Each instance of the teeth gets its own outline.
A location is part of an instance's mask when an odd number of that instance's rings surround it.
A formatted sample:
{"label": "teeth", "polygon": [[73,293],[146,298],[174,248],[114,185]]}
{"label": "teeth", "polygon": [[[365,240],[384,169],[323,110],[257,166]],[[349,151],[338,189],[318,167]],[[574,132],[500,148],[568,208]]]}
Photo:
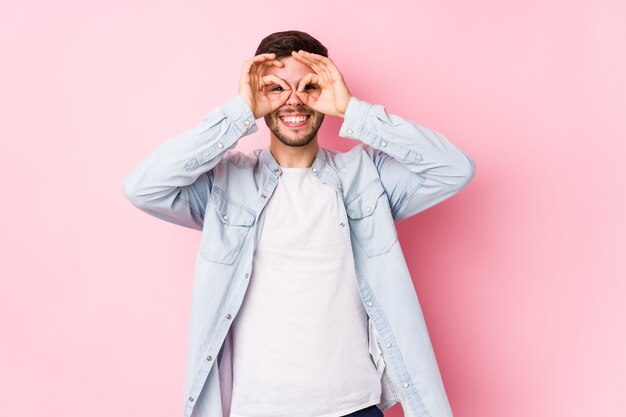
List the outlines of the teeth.
{"label": "teeth", "polygon": [[305,121],[307,117],[306,116],[303,116],[299,117],[285,117],[281,119],[287,123],[300,123]]}

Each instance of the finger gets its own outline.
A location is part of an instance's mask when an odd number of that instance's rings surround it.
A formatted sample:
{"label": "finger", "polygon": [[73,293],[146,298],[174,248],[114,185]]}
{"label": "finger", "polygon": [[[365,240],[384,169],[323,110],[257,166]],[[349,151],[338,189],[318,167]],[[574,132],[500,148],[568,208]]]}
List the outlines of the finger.
{"label": "finger", "polygon": [[274,111],[284,105],[288,100],[291,95],[291,90],[286,90],[276,94],[272,94],[266,95],[267,100],[269,101],[271,109],[270,112]]}
{"label": "finger", "polygon": [[297,91],[299,92],[303,92],[305,88],[308,84],[315,84],[317,85],[319,81],[319,76],[316,74],[310,73],[301,79],[298,85]]}
{"label": "finger", "polygon": [[276,84],[281,86],[286,91],[290,91],[289,87],[285,81],[279,77],[273,74],[265,76],[261,78],[263,86],[271,85]]}
{"label": "finger", "polygon": [[300,50],[297,52],[306,58],[326,63],[332,63],[331,59],[322,55],[317,54],[308,52],[304,50]]}
{"label": "finger", "polygon": [[254,67],[254,71],[255,70],[260,67],[263,68],[268,66],[272,66],[283,67],[284,63],[276,59],[271,59],[273,60],[266,59],[268,60],[263,60],[256,62],[252,62],[250,67]]}
{"label": "finger", "polygon": [[261,54],[253,57],[249,59],[244,63],[244,67],[247,71],[245,72],[248,72],[252,66],[256,63],[262,62],[269,59],[275,59],[275,54],[273,53],[270,53],[266,54]]}
{"label": "finger", "polygon": [[[324,80],[327,80],[330,76],[330,74],[327,69],[311,61],[305,60],[304,60],[300,62],[302,62],[310,67],[314,71],[314,75],[318,75],[318,77],[323,77]],[[319,80],[315,82],[321,82],[321,78]]]}
{"label": "finger", "polygon": [[271,66],[284,67],[285,63],[277,59],[272,59],[274,60],[266,60],[262,62],[256,64],[256,65],[265,66]]}
{"label": "finger", "polygon": [[304,92],[301,92],[297,91],[296,94],[305,105],[309,107],[314,108],[314,107],[316,100],[308,94]]}
{"label": "finger", "polygon": [[261,81],[260,81],[263,76],[266,69],[270,66],[275,65],[276,60],[271,60],[273,61],[265,61],[258,63],[254,63],[252,68],[251,71],[257,83],[261,83]]}
{"label": "finger", "polygon": [[268,53],[266,54],[261,54],[247,60],[244,65],[244,72],[249,73],[252,67],[258,64],[271,60],[271,62],[276,61],[278,66],[282,66],[285,65],[281,63],[275,59],[275,53]]}
{"label": "finger", "polygon": [[299,50],[298,53],[299,56],[310,61],[312,61],[321,63],[325,63],[330,60],[330,59],[321,55],[316,54],[308,52],[303,50]]}
{"label": "finger", "polygon": [[284,63],[281,61],[275,59],[273,60],[268,60],[253,64],[255,65],[254,72],[259,78],[262,77],[264,72],[266,68],[271,66],[275,66],[279,68],[284,67]]}
{"label": "finger", "polygon": [[331,74],[328,67],[325,63],[318,60],[311,59],[302,55],[297,55],[297,59],[298,59],[305,64],[311,67],[315,72],[328,78]]}
{"label": "finger", "polygon": [[249,60],[244,63],[241,75],[241,79],[246,78],[250,75],[251,69],[254,63],[254,61],[253,60]]}
{"label": "finger", "polygon": [[280,107],[287,102],[291,94],[291,91],[284,91],[276,98],[272,99],[274,107],[274,110]]}
{"label": "finger", "polygon": [[322,87],[332,84],[332,77],[330,71],[322,65],[317,64],[311,61],[304,61],[302,62],[310,66],[313,70],[317,76],[314,83]]}
{"label": "finger", "polygon": [[277,56],[276,55],[275,53],[263,53],[250,58],[250,61],[257,62],[258,62],[269,59],[273,59]]}
{"label": "finger", "polygon": [[315,63],[315,61],[307,57],[300,53],[300,52],[304,52],[302,51],[298,52],[294,51],[292,52],[292,56],[301,62],[305,63],[305,64],[310,66]]}
{"label": "finger", "polygon": [[307,65],[312,67],[315,65],[319,65],[319,63],[314,60],[307,57],[299,53],[294,51],[292,55],[295,58],[301,62]]}
{"label": "finger", "polygon": [[240,78],[241,82],[253,82],[252,78],[256,72],[257,66],[257,61],[261,61],[265,59],[269,59],[269,57],[256,57],[252,58],[245,62]]}
{"label": "finger", "polygon": [[325,70],[336,77],[342,77],[341,73],[337,67],[331,59],[327,57],[317,54],[311,53],[301,50],[297,53],[305,59],[308,59],[312,64],[316,64],[321,66],[325,68]]}
{"label": "finger", "polygon": [[261,78],[263,75],[264,70],[266,66],[263,62],[259,63],[255,63],[252,69],[253,72],[257,79]]}

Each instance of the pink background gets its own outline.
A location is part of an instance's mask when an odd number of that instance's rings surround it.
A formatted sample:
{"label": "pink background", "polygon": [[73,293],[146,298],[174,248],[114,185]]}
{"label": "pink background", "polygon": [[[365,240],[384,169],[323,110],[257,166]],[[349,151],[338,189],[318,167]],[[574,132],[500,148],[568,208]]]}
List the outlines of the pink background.
{"label": "pink background", "polygon": [[[122,194],[122,178],[159,143],[197,124],[206,113],[236,94],[241,63],[252,55],[260,39],[271,32],[297,28],[311,33],[327,45],[354,95],[443,133],[476,160],[476,176],[467,188],[449,200],[397,226],[425,315],[455,417],[626,416],[625,305],[624,141],[626,137],[626,6],[621,1],[406,1],[238,2],[92,1],[3,1],[0,7],[0,122],[2,182],[0,324],[3,336],[0,360],[0,415],[8,417],[181,416],[192,274],[200,233],[152,218],[133,207]],[[321,131],[321,145],[346,150],[357,143],[336,137],[341,121],[329,118]],[[266,128],[237,146],[246,152],[269,142]],[[386,416],[403,415],[398,404]]]}

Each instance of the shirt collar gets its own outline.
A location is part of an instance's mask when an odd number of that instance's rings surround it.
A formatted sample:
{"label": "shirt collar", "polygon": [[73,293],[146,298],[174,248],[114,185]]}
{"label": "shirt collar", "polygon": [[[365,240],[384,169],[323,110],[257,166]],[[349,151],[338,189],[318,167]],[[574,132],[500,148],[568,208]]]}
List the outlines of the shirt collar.
{"label": "shirt collar", "polygon": [[[274,173],[278,176],[282,171],[280,166],[273,156],[270,151],[269,146],[262,149],[260,157],[261,161],[270,171]],[[320,176],[324,170],[327,164],[327,157],[325,148],[318,146],[316,156],[311,167],[312,173],[317,176]]]}

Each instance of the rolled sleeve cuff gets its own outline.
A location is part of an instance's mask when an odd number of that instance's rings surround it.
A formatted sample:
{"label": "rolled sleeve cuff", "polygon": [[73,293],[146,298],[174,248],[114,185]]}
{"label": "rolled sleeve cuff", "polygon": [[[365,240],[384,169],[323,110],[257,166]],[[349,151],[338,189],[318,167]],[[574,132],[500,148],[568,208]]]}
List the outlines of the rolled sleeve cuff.
{"label": "rolled sleeve cuff", "polygon": [[236,95],[226,102],[222,108],[225,116],[232,120],[234,125],[242,136],[244,136],[256,132],[258,129],[254,116],[250,108],[244,99],[240,95]]}
{"label": "rolled sleeve cuff", "polygon": [[352,96],[348,104],[344,117],[344,121],[340,129],[339,136],[350,139],[365,139],[363,133],[366,118],[370,112],[372,105],[364,101]]}

